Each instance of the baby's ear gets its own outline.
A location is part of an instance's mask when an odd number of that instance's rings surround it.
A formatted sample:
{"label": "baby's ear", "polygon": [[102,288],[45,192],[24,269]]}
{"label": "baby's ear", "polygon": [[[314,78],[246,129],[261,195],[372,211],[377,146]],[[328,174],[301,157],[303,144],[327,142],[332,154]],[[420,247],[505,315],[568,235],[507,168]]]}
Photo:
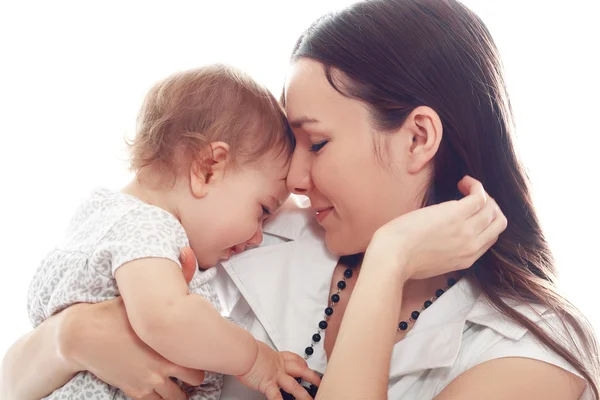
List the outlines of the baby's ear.
{"label": "baby's ear", "polygon": [[195,197],[200,198],[204,197],[216,183],[221,181],[224,177],[226,166],[230,158],[229,145],[224,142],[214,142],[208,145],[200,156],[190,164],[190,187],[192,192]]}

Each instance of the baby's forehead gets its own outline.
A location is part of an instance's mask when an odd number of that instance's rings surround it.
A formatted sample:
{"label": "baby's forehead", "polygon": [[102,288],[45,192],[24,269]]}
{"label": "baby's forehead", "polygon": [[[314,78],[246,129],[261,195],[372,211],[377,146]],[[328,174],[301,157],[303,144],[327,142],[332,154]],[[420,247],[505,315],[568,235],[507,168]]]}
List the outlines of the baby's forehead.
{"label": "baby's forehead", "polygon": [[291,155],[283,152],[269,152],[263,156],[261,161],[258,165],[258,170],[266,174],[270,179],[279,180],[285,181],[287,177],[291,164]]}
{"label": "baby's forehead", "polygon": [[272,209],[272,211],[279,209],[288,198],[290,193],[287,187],[287,170],[283,171],[279,170],[277,174],[269,174],[267,179],[269,183],[262,188],[265,192],[271,202],[270,206]]}

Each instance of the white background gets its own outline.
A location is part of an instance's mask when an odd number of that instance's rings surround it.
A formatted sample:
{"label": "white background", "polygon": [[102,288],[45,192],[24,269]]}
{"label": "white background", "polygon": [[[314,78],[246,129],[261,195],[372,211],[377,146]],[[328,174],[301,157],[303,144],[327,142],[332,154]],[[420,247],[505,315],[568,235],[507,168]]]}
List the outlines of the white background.
{"label": "white background", "polygon": [[[135,116],[143,95],[153,82],[174,71],[216,61],[229,63],[244,69],[279,96],[290,53],[298,35],[321,14],[353,2],[344,0],[198,1],[191,2],[109,1],[98,2],[60,1],[0,1],[0,358],[15,339],[30,329],[26,311],[26,293],[30,277],[44,254],[52,248],[79,201],[97,186],[118,188],[128,181],[124,136],[133,134]],[[600,332],[598,289],[600,282],[598,247],[600,220],[598,204],[600,130],[597,117],[600,113],[600,49],[599,6],[595,0],[548,1],[520,0],[465,0],[487,23],[503,56],[509,87],[517,119],[520,150],[532,178],[536,203],[546,232],[560,266],[562,287],[574,304],[580,306]]]}

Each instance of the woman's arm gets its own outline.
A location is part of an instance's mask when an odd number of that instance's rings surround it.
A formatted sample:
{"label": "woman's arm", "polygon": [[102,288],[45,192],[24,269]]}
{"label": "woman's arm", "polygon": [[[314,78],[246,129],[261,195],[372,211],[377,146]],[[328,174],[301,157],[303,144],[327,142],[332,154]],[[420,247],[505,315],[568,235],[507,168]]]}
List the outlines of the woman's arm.
{"label": "woman's arm", "polygon": [[79,306],[75,306],[46,320],[36,329],[20,338],[7,352],[2,363],[0,378],[0,398],[8,400],[16,399],[29,400],[40,399],[66,383],[78,372],[78,367],[67,357],[69,340],[67,327],[72,316],[72,310]]}
{"label": "woman's arm", "polygon": [[[200,385],[204,378],[204,372],[178,366],[166,360],[141,341],[135,334],[129,324],[121,297],[101,303],[75,305],[48,319],[33,331],[23,337],[10,348],[3,361],[0,377],[0,397],[4,400],[17,400],[38,399],[52,392],[66,383],[79,370],[91,371],[103,381],[122,390],[131,398],[141,398],[148,394],[157,392],[163,398],[183,400],[188,398],[169,377],[176,377],[191,385]],[[183,272],[187,282],[192,279],[196,266],[195,258],[191,249],[185,248],[181,257]]]}
{"label": "woman's arm", "polygon": [[374,236],[365,255],[358,279],[344,316],[332,355],[316,399],[327,400],[344,399],[349,400],[386,399],[391,355],[395,340],[404,284],[408,279],[423,279],[470,267],[477,259],[495,243],[499,234],[506,228],[506,219],[499,211],[495,202],[487,196],[480,183],[470,177],[459,182],[459,188],[466,197],[461,200],[424,208],[404,215],[383,226]]}
{"label": "woman's arm", "polygon": [[[391,257],[374,252],[365,256],[359,277],[348,304],[327,369],[317,395],[317,399],[385,399],[387,395],[389,368],[392,349],[395,342],[397,321],[401,306],[403,281],[399,274],[388,275],[383,271],[393,271]],[[367,264],[379,264],[374,267]],[[384,280],[381,275],[386,275]]]}
{"label": "woman's arm", "polygon": [[534,399],[557,400],[574,400],[579,399],[585,388],[584,380],[556,366],[537,360],[525,358],[509,358],[491,360],[476,366],[463,373],[449,384],[435,399],[440,400],[477,400],[481,399],[498,400],[525,400]]}

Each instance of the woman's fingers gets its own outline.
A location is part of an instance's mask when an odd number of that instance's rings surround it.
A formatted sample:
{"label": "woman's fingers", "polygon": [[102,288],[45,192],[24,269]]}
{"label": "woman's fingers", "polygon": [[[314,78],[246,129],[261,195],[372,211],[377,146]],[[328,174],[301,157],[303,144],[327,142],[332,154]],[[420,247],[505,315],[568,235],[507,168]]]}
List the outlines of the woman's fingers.
{"label": "woman's fingers", "polygon": [[183,367],[172,363],[172,368],[168,372],[169,376],[175,377],[191,386],[198,386],[202,384],[205,378],[205,371]]}
{"label": "woman's fingers", "polygon": [[488,197],[481,182],[469,176],[466,176],[459,182],[458,187],[460,191],[465,197],[458,201],[463,211],[463,216],[467,218],[475,214],[479,211],[486,205]]}
{"label": "woman's fingers", "polygon": [[195,273],[197,265],[195,255],[190,247],[186,247],[180,251],[180,260],[182,267],[182,272],[187,283],[191,281]]}
{"label": "woman's fingers", "polygon": [[489,225],[480,235],[479,239],[484,253],[497,241],[499,235],[507,228],[508,222],[506,217],[500,212]]}
{"label": "woman's fingers", "polygon": [[165,399],[166,400],[166,398],[161,397],[158,393],[154,392],[150,394],[140,398],[135,399],[138,400],[161,400]]}
{"label": "woman's fingers", "polygon": [[466,174],[458,183],[458,188],[461,193],[466,196],[472,193],[476,190],[482,192],[483,188],[482,184],[476,179]]}
{"label": "woman's fingers", "polygon": [[[458,184],[458,188],[465,197],[458,202],[462,204],[463,209],[466,214],[471,213],[468,222],[470,223],[474,233],[478,234],[487,230],[495,219],[501,217],[506,223],[506,219],[499,208],[495,200],[486,193],[481,182],[469,176],[465,176]],[[487,242],[491,234],[493,235],[494,230],[487,232]],[[505,229],[501,229],[498,233],[499,234]],[[503,225],[499,224],[496,227]]]}
{"label": "woman's fingers", "polygon": [[493,221],[496,217],[502,214],[497,204],[493,198],[488,197],[487,201],[484,207],[476,213],[470,217],[467,221],[468,229],[478,235],[488,228]]}
{"label": "woman's fingers", "polygon": [[161,399],[170,400],[187,400],[188,398],[187,394],[174,382],[170,379],[166,379],[165,383],[156,387],[155,392],[159,395]]}

